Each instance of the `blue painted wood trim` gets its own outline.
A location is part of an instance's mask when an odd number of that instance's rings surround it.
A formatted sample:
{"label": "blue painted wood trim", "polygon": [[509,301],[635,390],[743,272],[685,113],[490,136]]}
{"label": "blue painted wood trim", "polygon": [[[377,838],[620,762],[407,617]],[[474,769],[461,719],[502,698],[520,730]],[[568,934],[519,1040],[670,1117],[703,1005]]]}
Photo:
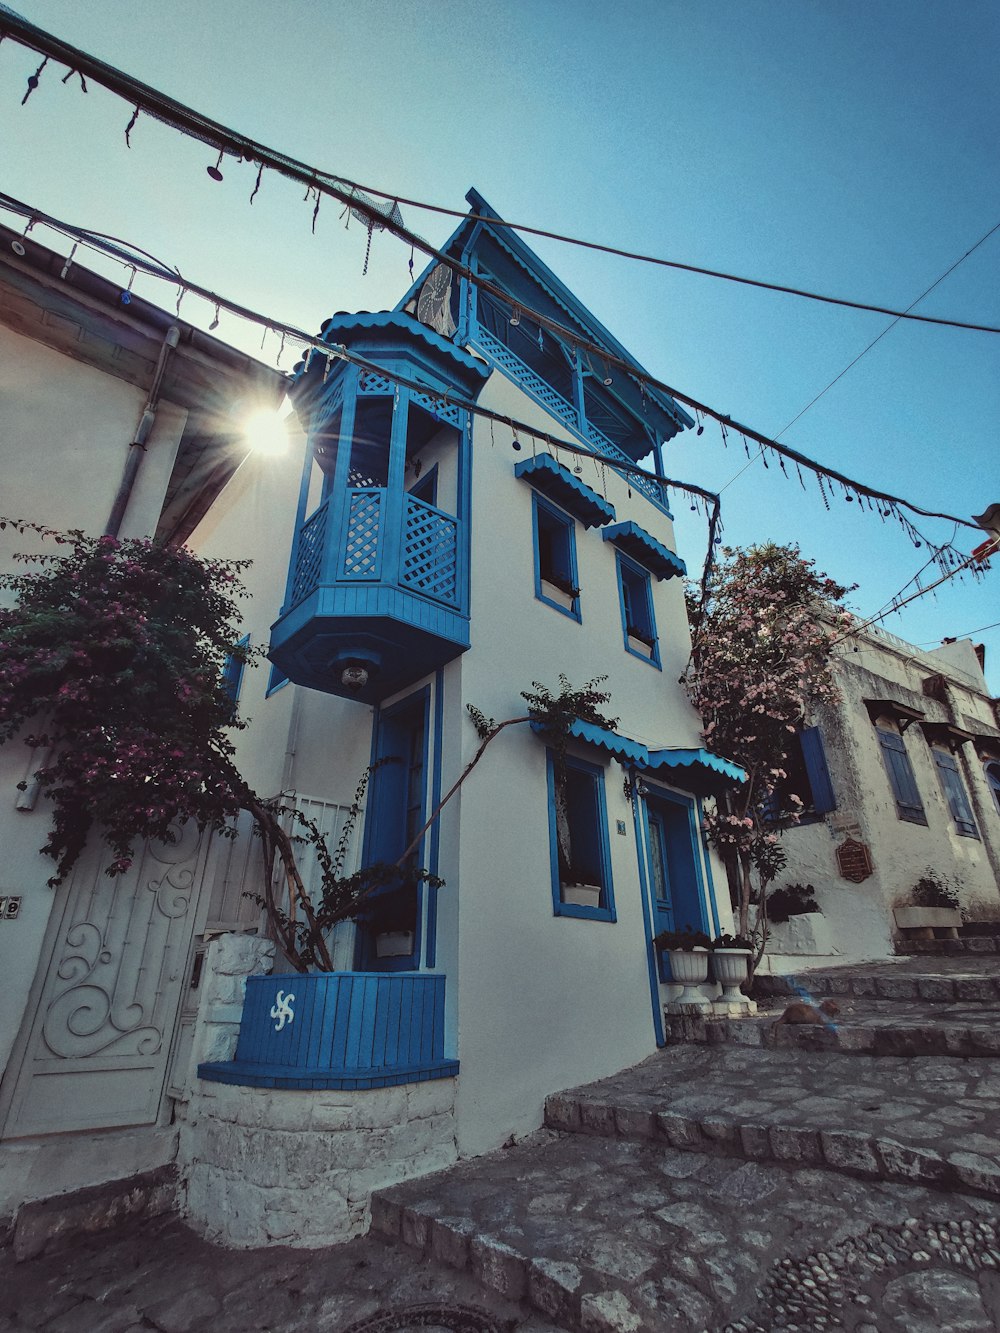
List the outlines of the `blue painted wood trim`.
{"label": "blue painted wood trim", "polygon": [[645,855],[647,831],[645,825],[645,806],[638,794],[638,775],[636,769],[623,767],[632,792],[633,821],[642,913],[648,978],[656,1043],[658,1047],[666,1046],[666,1039],[659,986],[658,959],[652,941],[655,934],[650,882],[646,872],[646,859]]}
{"label": "blue painted wood trim", "polygon": [[701,797],[696,797],[696,812],[699,835],[698,841],[704,866],[706,883],[713,924],[713,938],[717,938],[721,933],[718,909],[708,843],[704,830],[703,802]]}
{"label": "blue painted wood trim", "polygon": [[314,439],[312,430],[306,445],[297,503],[296,518],[285,588],[285,592],[280,615],[284,615],[291,606],[296,575],[302,530],[308,516],[306,512],[311,481],[314,458]]}
{"label": "blue painted wood trim", "polygon": [[320,583],[324,585],[334,582],[338,575],[342,553],[340,536],[346,542],[349,464],[353,445],[359,375],[358,367],[351,366],[346,375],[332,491],[330,495],[325,549],[321,568]]}
{"label": "blue painted wood trim", "polygon": [[545,511],[566,528],[567,536],[570,578],[575,588],[579,588],[576,549],[575,523],[572,517],[533,491],[532,496],[532,521],[535,595],[537,599],[578,622],[582,622],[580,595],[574,598],[571,607],[567,607],[547,596],[543,589],[540,565],[539,530],[539,510]]}
{"label": "blue painted wood trim", "polygon": [[458,1063],[444,1052],[445,977],[441,974],[340,972],[250,977],[248,984],[235,1060],[199,1065],[199,1077],[254,1086],[309,1087],[374,1087],[454,1075]]}
{"label": "blue painted wood trim", "polygon": [[381,551],[381,570],[400,571],[400,554],[402,542],[406,438],[410,395],[407,389],[398,386],[395,390],[391,432],[388,474],[388,489],[383,501],[385,509],[381,517],[379,540]]}
{"label": "blue painted wood trim", "polygon": [[[659,636],[656,630],[655,605],[652,596],[652,589],[648,581],[650,576],[648,571],[629,559],[620,551],[616,551],[616,568],[624,648],[629,654],[648,665],[662,671],[659,644]],[[654,643],[652,653],[649,657],[631,647],[628,632],[628,618],[625,604],[623,574],[625,567],[647,580],[646,594],[649,606],[650,626],[653,631]]]}
{"label": "blue painted wood trim", "polygon": [[[441,799],[444,710],[444,670],[440,669],[435,673],[433,699],[433,723],[431,809],[436,809]],[[426,942],[425,965],[429,970],[436,966],[438,899],[438,889],[428,885],[426,889]],[[440,854],[440,816],[433,824],[429,833],[428,870],[435,875],[439,874]]]}
{"label": "blue painted wood trim", "polygon": [[456,516],[459,521],[456,542],[456,587],[458,607],[463,609],[467,616],[470,612],[470,572],[471,532],[473,519],[472,508],[472,415],[466,412],[458,444],[456,495]]}

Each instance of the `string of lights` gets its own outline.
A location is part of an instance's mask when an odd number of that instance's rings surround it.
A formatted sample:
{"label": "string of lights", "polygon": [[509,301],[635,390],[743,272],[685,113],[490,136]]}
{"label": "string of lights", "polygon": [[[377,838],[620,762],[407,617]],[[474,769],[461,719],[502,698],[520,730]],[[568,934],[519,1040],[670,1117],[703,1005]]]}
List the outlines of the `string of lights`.
{"label": "string of lights", "polygon": [[599,357],[608,367],[614,366],[646,391],[663,393],[693,409],[699,417],[698,435],[703,432],[702,416],[718,421],[723,445],[728,447],[730,431],[738,433],[750,458],[748,440],[775,454],[786,477],[785,459],[792,462],[803,485],[803,469],[816,477],[824,505],[828,510],[835,486],[841,486],[845,498],[877,512],[882,519],[895,518],[917,549],[927,540],[901,510],[925,517],[946,519],[976,530],[975,522],[922,507],[890,493],[872,488],[820,463],[666,384],[614,353],[532,308],[515,306],[506,292],[451,256],[441,252],[403,225],[396,202],[389,206],[361,197],[358,187],[269,148],[209,118],[1,8],[0,37],[7,35],[43,55],[43,62],[29,79],[22,106],[39,86],[40,76],[51,57],[69,66],[69,76],[78,73],[85,91],[85,76],[134,105],[135,109],[126,129],[127,143],[141,110],[190,137],[211,145],[219,154],[216,164],[206,169],[214,179],[222,180],[221,167],[226,153],[259,166],[251,201],[257,192],[265,166],[306,185],[306,199],[315,198],[312,220],[314,230],[322,194],[342,202],[348,215],[363,217],[369,230],[369,253],[372,231],[386,229],[511,309],[511,322],[517,323],[523,314],[576,349]]}
{"label": "string of lights", "polygon": [[[414,199],[327,172],[266,148],[237,132],[212,121],[18,16],[0,7],[0,41],[5,35],[43,55],[43,64],[29,78],[22,106],[39,86],[41,74],[50,58],[69,65],[68,77],[78,75],[83,93],[88,91],[85,77],[135,103],[136,109],[125,133],[128,142],[141,110],[167,123],[174,123],[164,111],[170,107],[200,121],[201,131],[177,123],[175,127],[217,148],[221,158],[208,172],[217,180],[222,180],[221,166],[226,150],[281,172],[291,174],[317,192],[314,213],[318,213],[319,193],[330,193],[363,215],[374,229],[386,229],[415,244],[414,237],[396,221],[400,204],[442,216],[489,222],[492,226],[634,261],[712,278],[831,305],[962,330],[1000,334],[1000,326],[912,313],[912,306],[905,311],[722,271],[589,240],[519,222],[512,222]],[[387,202],[372,206],[377,198]],[[425,253],[436,253],[424,245]],[[1000,221],[990,232],[1000,229]]]}

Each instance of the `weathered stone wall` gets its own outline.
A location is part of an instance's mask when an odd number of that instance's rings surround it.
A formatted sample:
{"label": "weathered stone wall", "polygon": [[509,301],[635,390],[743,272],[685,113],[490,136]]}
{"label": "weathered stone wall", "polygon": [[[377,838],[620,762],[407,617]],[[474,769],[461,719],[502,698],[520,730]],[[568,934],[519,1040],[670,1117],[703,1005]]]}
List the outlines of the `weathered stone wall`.
{"label": "weathered stone wall", "polygon": [[370,1220],[370,1196],[374,1189],[448,1166],[457,1159],[454,1119],[455,1079],[446,1079],[366,1091],[313,1091],[261,1089],[201,1081],[189,1103],[180,1138],[181,1208],[190,1226],[214,1242],[238,1248],[276,1244],[315,1247],[342,1242],[367,1232]]}

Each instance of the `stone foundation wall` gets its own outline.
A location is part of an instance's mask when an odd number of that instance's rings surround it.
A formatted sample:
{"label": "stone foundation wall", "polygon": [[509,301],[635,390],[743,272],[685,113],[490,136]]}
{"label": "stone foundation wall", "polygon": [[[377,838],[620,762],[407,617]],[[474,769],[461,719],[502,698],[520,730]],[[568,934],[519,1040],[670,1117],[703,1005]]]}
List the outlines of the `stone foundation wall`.
{"label": "stone foundation wall", "polygon": [[457,1159],[454,1118],[455,1079],[443,1079],[367,1091],[314,1091],[249,1088],[200,1080],[188,1104],[180,1135],[181,1211],[190,1225],[211,1241],[236,1248],[281,1244],[310,1248],[342,1242],[366,1233],[370,1223],[370,1196],[374,1189],[449,1166]]}

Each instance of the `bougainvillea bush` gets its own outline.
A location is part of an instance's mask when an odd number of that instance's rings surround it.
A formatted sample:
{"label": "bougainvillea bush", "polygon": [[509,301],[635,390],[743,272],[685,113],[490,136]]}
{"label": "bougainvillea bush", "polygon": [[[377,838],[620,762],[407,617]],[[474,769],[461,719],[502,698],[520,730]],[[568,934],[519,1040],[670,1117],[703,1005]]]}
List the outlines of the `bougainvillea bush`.
{"label": "bougainvillea bush", "polygon": [[[817,571],[813,562],[804,558],[797,547],[770,543],[746,549],[724,549],[702,604],[689,603],[693,635],[692,657],[683,679],[690,697],[703,718],[705,746],[742,766],[749,781],[705,815],[706,832],[724,861],[739,907],[739,935],[755,932],[760,952],[766,941],[766,887],[787,862],[779,841],[783,823],[794,822],[806,794],[787,791],[788,761],[797,732],[812,708],[839,698],[832,671],[832,643],[852,622],[841,602],[850,590]],[[778,822],[774,816],[779,788],[782,806],[791,805],[793,814]],[[755,921],[750,923],[751,906],[756,903]]]}
{"label": "bougainvillea bush", "polygon": [[0,519],[0,525],[40,533],[59,545],[56,554],[27,557],[39,566],[1,581],[17,597],[14,607],[0,610],[0,742],[18,737],[38,752],[39,767],[35,776],[52,805],[52,825],[43,852],[57,863],[50,885],[61,882],[77,861],[93,825],[99,825],[114,856],[107,870],[114,876],[128,869],[138,839],[171,839],[171,825],[179,819],[192,818],[202,827],[223,829],[244,803],[245,789],[232,762],[231,728],[243,726],[223,685],[223,668],[230,654],[246,660],[247,650],[237,647],[240,563],[199,559],[186,550],[138,539],[90,538],[79,532],[61,534]]}

